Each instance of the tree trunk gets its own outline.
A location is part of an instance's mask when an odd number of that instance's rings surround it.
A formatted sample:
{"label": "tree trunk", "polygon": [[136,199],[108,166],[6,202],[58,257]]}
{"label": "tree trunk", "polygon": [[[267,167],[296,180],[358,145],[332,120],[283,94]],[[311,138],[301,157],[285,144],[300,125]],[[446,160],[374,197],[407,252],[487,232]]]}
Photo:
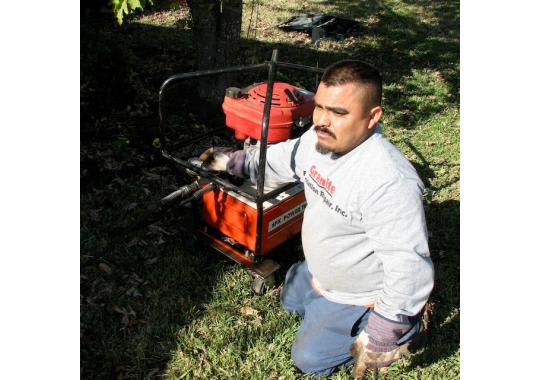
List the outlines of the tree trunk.
{"label": "tree trunk", "polygon": [[[223,68],[237,64],[236,60],[239,47],[242,17],[242,0],[187,0],[193,21],[193,35],[198,69],[202,70],[218,68]],[[231,86],[234,79],[232,75],[223,75],[216,78],[211,78],[201,81],[199,93],[202,97],[214,103],[220,103],[224,94],[225,88]]]}

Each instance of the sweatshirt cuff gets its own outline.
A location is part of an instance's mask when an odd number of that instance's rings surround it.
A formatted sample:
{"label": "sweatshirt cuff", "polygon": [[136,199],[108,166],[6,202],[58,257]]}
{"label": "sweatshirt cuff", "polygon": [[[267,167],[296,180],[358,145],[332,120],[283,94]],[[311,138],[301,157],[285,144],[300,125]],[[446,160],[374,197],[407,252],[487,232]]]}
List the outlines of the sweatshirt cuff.
{"label": "sweatshirt cuff", "polygon": [[227,173],[237,177],[244,178],[246,177],[245,169],[244,165],[246,156],[246,150],[238,150],[231,153],[229,159],[227,163],[226,168]]}
{"label": "sweatshirt cuff", "polygon": [[369,337],[368,349],[374,352],[388,352],[397,348],[397,342],[406,332],[410,330],[411,326],[411,322],[398,322],[388,319],[373,311],[369,316],[365,331]]}

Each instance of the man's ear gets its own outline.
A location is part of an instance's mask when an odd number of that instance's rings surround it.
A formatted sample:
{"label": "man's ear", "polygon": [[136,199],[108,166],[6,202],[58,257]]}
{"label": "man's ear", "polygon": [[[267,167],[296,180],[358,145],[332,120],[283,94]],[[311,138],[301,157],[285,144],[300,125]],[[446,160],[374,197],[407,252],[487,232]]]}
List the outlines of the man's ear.
{"label": "man's ear", "polygon": [[369,122],[368,129],[371,129],[375,127],[382,116],[383,112],[383,110],[381,106],[377,106],[372,108],[369,112],[370,112],[370,120]]}

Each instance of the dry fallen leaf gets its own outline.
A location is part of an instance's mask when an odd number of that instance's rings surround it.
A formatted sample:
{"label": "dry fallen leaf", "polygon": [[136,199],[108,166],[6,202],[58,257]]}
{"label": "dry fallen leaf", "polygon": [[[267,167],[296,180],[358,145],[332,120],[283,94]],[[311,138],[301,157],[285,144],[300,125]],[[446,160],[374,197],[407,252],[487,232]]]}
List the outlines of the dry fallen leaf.
{"label": "dry fallen leaf", "polygon": [[148,226],[148,229],[154,232],[160,232],[166,235],[171,235],[172,233],[159,226],[153,224]]}
{"label": "dry fallen leaf", "polygon": [[137,208],[138,204],[137,202],[133,202],[124,207],[124,210],[129,211],[133,210]]}
{"label": "dry fallen leaf", "polygon": [[156,181],[161,179],[161,176],[159,174],[153,173],[149,171],[146,170],[142,170],[142,171],[146,178],[152,180]]}
{"label": "dry fallen leaf", "polygon": [[249,315],[258,316],[259,312],[259,311],[248,306],[243,306],[240,310],[242,314],[247,316]]}
{"label": "dry fallen leaf", "polygon": [[126,291],[126,295],[134,297],[138,297],[142,296],[142,295],[135,286],[133,286]]}
{"label": "dry fallen leaf", "polygon": [[444,73],[440,72],[441,71],[437,71],[433,74],[439,79],[444,79],[445,77]]}
{"label": "dry fallen leaf", "polygon": [[148,259],[146,262],[147,265],[151,265],[156,263],[158,260],[158,258],[157,257],[153,257],[155,258]]}
{"label": "dry fallen leaf", "polygon": [[112,273],[112,269],[108,265],[104,263],[100,263],[99,265],[99,269],[103,272],[107,274],[111,274]]}
{"label": "dry fallen leaf", "polygon": [[131,248],[132,246],[137,245],[140,239],[136,237],[132,239],[127,245],[128,248]]}

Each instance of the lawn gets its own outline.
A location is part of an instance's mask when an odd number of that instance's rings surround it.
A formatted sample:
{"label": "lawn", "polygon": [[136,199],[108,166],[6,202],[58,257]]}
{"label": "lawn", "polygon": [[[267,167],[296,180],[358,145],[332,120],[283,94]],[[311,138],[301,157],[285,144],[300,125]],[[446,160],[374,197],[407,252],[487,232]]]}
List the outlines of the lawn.
{"label": "lawn", "polygon": [[[251,277],[239,266],[203,246],[194,235],[184,211],[168,214],[158,222],[138,231],[118,235],[113,227],[130,222],[140,210],[182,183],[183,178],[162,160],[159,153],[157,102],[159,86],[170,75],[195,69],[188,10],[180,5],[173,9],[153,8],[127,19],[121,28],[107,14],[81,19],[81,318],[81,377],[85,379],[300,379],[309,377],[296,372],[289,354],[300,319],[281,310],[277,290],[258,297],[250,292]],[[277,0],[270,2],[244,1],[243,38],[238,63],[255,63],[269,59],[272,49],[277,48],[283,61],[323,67],[342,58],[362,58],[378,66],[384,78],[384,134],[413,162],[426,186],[425,203],[432,257],[436,268],[436,284],[432,296],[435,306],[425,348],[391,366],[383,376],[387,379],[459,379],[459,176],[459,3],[398,0],[365,1]],[[291,16],[311,12],[324,12],[353,18],[360,23],[359,36],[338,41],[322,40],[315,46],[307,34],[280,31],[275,25]],[[302,255],[298,240],[288,245],[278,279],[282,279],[287,266]],[[200,123],[197,115],[185,113],[176,116],[182,123],[195,127]],[[351,379],[351,369],[343,369],[329,378]]]}

